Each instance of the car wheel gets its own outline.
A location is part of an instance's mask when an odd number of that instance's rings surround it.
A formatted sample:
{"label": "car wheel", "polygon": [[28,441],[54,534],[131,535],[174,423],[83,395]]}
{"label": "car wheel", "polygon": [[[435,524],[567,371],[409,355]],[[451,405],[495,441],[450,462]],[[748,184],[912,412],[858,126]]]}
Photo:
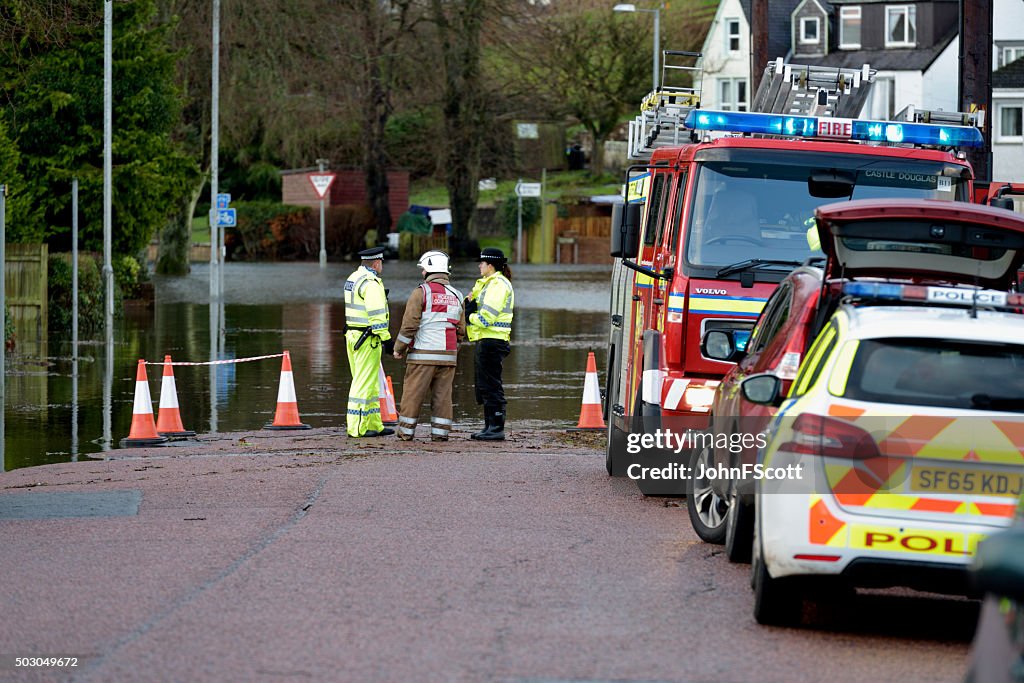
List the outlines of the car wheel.
{"label": "car wheel", "polygon": [[726,527],[725,522],[727,507],[727,501],[715,493],[707,477],[697,477],[697,473],[703,471],[710,466],[710,449],[706,447],[701,449],[694,449],[690,459],[690,476],[686,482],[687,509],[694,530],[703,541],[714,544],[721,544],[725,541]]}
{"label": "car wheel", "polygon": [[771,577],[763,560],[763,549],[753,557],[752,582],[755,595],[754,600],[754,617],[758,624],[777,626],[793,626],[799,624],[802,607],[802,597],[796,589],[793,578],[788,577],[777,579]]}
{"label": "car wheel", "polygon": [[752,505],[743,503],[739,496],[734,494],[730,498],[726,514],[725,553],[729,561],[733,563],[751,563],[753,543],[754,515]]}

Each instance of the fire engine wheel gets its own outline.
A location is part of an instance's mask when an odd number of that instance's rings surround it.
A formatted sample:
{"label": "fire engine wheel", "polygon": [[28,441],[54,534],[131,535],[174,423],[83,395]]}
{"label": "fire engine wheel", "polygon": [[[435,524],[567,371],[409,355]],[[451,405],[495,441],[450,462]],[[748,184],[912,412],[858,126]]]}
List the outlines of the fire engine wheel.
{"label": "fire engine wheel", "polygon": [[711,467],[710,449],[706,447],[701,449],[694,449],[690,459],[690,475],[686,483],[687,509],[693,527],[697,534],[703,541],[714,544],[723,544],[726,536],[726,517],[728,502],[714,492],[709,479],[705,476],[698,477],[697,474]]}
{"label": "fire engine wheel", "polygon": [[609,419],[608,426],[606,446],[606,469],[609,476],[615,476],[620,477],[625,476],[626,461],[625,460],[626,453],[627,437],[626,433],[614,426],[611,419]]}
{"label": "fire engine wheel", "polygon": [[726,515],[725,552],[728,560],[733,563],[751,563],[753,543],[754,515],[752,504],[744,504],[737,495],[733,494],[730,498]]}
{"label": "fire engine wheel", "polygon": [[738,241],[760,246],[763,244],[759,239],[746,235],[736,234],[727,234],[718,236],[705,240],[704,245],[711,245],[729,242],[734,242]]}

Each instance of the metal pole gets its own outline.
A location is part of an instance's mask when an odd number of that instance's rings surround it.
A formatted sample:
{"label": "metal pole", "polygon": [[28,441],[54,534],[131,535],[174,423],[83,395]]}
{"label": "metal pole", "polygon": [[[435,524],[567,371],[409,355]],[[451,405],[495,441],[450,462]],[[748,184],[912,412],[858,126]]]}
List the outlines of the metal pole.
{"label": "metal pole", "polygon": [[112,0],[104,0],[104,147],[103,170],[104,181],[103,196],[103,224],[104,256],[103,273],[105,282],[106,302],[106,325],[109,335],[113,325],[114,297],[112,258],[112,51],[113,5]]}
{"label": "metal pole", "polygon": [[106,332],[105,347],[106,352],[102,393],[103,397],[103,439],[101,445],[101,451],[109,451],[112,447],[112,413],[113,409],[112,392],[114,368],[114,356],[112,327],[108,327]]}
{"label": "metal pole", "polygon": [[1,471],[6,471],[5,446],[5,392],[6,370],[6,290],[5,286],[6,268],[5,262],[6,224],[6,205],[7,185],[0,185],[0,316],[3,320],[3,333],[0,340],[0,463]]}
{"label": "metal pole", "polygon": [[[517,206],[518,210],[517,223],[517,244],[516,263],[519,264],[522,260],[522,198],[517,192]],[[520,178],[519,183],[521,184],[522,180]]]}
{"label": "metal pole", "polygon": [[[325,200],[321,196],[320,203],[320,245],[319,260],[320,268],[323,269],[326,267],[325,228]],[[325,159],[318,159],[317,161],[319,170],[321,174],[325,171]]]}
{"label": "metal pole", "polygon": [[79,303],[78,250],[78,234],[79,230],[78,217],[78,196],[79,192],[78,179],[73,177],[72,186],[72,409],[71,442],[72,461],[77,461],[78,451],[78,347],[79,323],[78,319]]}
{"label": "metal pole", "polygon": [[216,205],[218,190],[219,144],[219,62],[220,40],[220,0],[212,0],[212,39],[211,98],[211,155],[210,168],[211,172],[210,189],[211,206],[209,215],[211,239],[210,250],[210,295],[211,303],[221,295],[218,262],[220,247]]}
{"label": "metal pole", "polygon": [[657,8],[653,9],[654,15],[653,55],[652,87],[653,91],[657,91],[658,87],[659,50],[660,46],[660,10]]}
{"label": "metal pole", "polygon": [[79,304],[78,259],[78,189],[78,179],[74,178],[72,184],[72,301],[72,359],[77,359],[79,324],[78,316]]}

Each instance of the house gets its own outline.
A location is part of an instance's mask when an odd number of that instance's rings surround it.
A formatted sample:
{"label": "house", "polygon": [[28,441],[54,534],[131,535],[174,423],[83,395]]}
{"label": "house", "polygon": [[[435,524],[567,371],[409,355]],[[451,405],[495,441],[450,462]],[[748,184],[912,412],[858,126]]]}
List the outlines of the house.
{"label": "house", "polygon": [[993,92],[992,142],[993,160],[992,178],[998,181],[1017,182],[1024,182],[1024,57],[1020,57],[995,71],[992,78]]}
{"label": "house", "polygon": [[[768,4],[768,54],[791,63],[852,68],[867,64],[876,71],[875,82],[863,112],[866,117],[888,119],[909,105],[927,109],[958,110],[959,62],[959,0],[930,0],[926,2],[901,2],[894,0],[782,0]],[[1024,56],[1024,3],[1020,0],[993,0],[994,25],[993,32],[993,111],[989,119],[993,126],[993,178],[1022,180],[1024,145],[1021,134],[1024,85],[1018,72],[1024,68],[1009,65]],[[703,47],[704,57],[702,108],[745,110],[750,100],[750,0],[721,0]]]}

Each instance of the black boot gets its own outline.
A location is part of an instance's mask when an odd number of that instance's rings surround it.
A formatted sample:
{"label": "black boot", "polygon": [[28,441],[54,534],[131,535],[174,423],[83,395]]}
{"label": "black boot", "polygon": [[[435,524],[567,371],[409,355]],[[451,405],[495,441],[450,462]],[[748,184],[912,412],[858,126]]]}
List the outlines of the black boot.
{"label": "black boot", "polygon": [[477,440],[481,438],[492,430],[492,424],[493,420],[492,415],[493,410],[489,406],[484,406],[485,421],[485,425],[484,429],[471,435],[471,439]]}
{"label": "black boot", "polygon": [[505,413],[503,409],[492,412],[492,418],[489,428],[484,432],[478,436],[473,437],[479,440],[496,441],[505,439],[504,429],[505,419]]}

